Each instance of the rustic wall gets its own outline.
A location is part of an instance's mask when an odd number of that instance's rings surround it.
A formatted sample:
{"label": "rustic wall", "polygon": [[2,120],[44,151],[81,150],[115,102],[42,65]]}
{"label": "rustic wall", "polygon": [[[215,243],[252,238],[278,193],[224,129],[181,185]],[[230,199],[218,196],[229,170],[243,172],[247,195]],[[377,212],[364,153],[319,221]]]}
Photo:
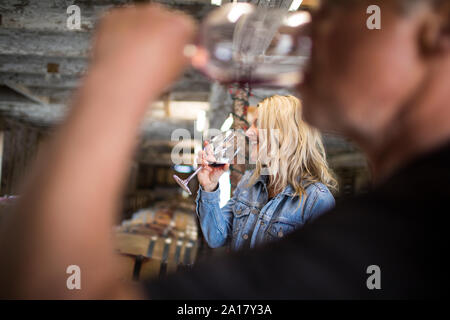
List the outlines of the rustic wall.
{"label": "rustic wall", "polygon": [[12,195],[17,193],[19,185],[22,179],[27,172],[29,165],[35,158],[39,147],[43,140],[47,137],[49,132],[47,128],[34,125],[13,119],[4,118],[0,120],[0,127],[3,132],[3,146],[1,186],[0,194],[5,194]]}

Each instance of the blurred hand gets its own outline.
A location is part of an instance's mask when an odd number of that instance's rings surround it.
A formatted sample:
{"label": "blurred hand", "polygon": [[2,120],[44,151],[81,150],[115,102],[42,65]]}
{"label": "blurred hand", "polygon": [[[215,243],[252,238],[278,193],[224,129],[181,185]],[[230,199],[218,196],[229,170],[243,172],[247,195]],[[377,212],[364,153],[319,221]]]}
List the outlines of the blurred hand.
{"label": "blurred hand", "polygon": [[[101,20],[94,44],[92,62],[74,101],[67,119],[41,149],[21,192],[21,199],[13,215],[0,233],[0,255],[7,264],[0,263],[0,297],[30,299],[87,299],[136,298],[140,293],[137,288],[118,280],[123,271],[115,253],[111,235],[112,226],[118,221],[115,215],[120,212],[119,199],[122,195],[129,172],[129,167],[137,141],[139,126],[151,100],[159,96],[163,91],[179,74],[188,61],[183,54],[184,45],[189,43],[194,32],[194,24],[184,15],[173,13],[156,6],[139,6],[114,10]],[[63,271],[74,262],[84,271],[83,290],[66,290],[67,274]],[[20,243],[14,249],[9,243]]]}
{"label": "blurred hand", "polygon": [[213,167],[208,164],[216,162],[216,160],[214,157],[210,148],[208,148],[208,142],[205,142],[205,150],[199,151],[197,161],[198,164],[203,166],[203,168],[198,174],[199,183],[205,191],[210,192],[214,191],[217,187],[220,178],[223,173],[228,170],[230,165],[228,164],[218,167]]}
{"label": "blurred hand", "polygon": [[110,10],[102,19],[96,33],[92,55],[92,68],[103,75],[102,84],[106,83],[116,89],[139,98],[153,98],[167,88],[179,75],[189,61],[183,54],[183,50],[186,44],[190,43],[194,34],[195,24],[192,19],[181,13],[170,11],[158,5],[137,5],[130,7]]}

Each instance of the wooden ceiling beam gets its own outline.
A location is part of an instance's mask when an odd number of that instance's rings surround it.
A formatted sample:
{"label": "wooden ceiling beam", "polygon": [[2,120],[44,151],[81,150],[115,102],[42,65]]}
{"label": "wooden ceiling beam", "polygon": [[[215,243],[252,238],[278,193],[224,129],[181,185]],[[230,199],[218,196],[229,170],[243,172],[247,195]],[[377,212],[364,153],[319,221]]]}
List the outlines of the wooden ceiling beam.
{"label": "wooden ceiling beam", "polygon": [[[67,8],[73,4],[79,6],[81,13],[81,28],[75,32],[85,33],[93,31],[100,17],[112,8],[144,1],[113,0],[105,1],[85,1],[47,0],[31,1],[3,0],[0,5],[2,20],[2,28],[41,31],[58,31],[62,32],[69,31],[67,27]],[[183,0],[156,0],[152,3],[157,3],[182,11],[198,20],[200,20],[212,10],[216,7],[206,0],[203,1],[199,0],[193,1]]]}

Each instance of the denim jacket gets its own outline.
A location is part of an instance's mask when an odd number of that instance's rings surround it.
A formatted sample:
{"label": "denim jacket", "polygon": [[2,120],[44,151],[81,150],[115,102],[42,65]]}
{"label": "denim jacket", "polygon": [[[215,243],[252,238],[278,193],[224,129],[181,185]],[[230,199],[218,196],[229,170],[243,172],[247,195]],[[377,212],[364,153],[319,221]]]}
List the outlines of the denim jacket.
{"label": "denim jacket", "polygon": [[235,189],[233,196],[223,208],[219,208],[220,191],[206,192],[200,187],[196,201],[197,205],[197,211],[200,221],[200,225],[206,240],[210,247],[215,248],[230,244],[233,251],[245,248],[252,248],[265,242],[280,238],[307,223],[333,207],[335,203],[333,196],[327,187],[321,183],[310,184],[306,189],[306,196],[301,197],[294,195],[294,188],[290,185],[268,202],[267,176],[260,176],[253,186],[247,186],[253,171],[247,171]]}

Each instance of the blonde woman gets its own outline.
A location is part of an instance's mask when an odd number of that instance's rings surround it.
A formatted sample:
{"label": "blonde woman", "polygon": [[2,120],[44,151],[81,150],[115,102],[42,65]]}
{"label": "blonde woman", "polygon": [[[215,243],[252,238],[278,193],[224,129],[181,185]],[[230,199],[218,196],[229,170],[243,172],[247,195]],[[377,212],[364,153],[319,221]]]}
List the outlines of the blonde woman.
{"label": "blonde woman", "polygon": [[228,167],[210,167],[207,161],[212,161],[204,151],[199,152],[198,162],[204,166],[198,175],[200,185],[197,200],[197,211],[204,236],[210,247],[216,248],[230,243],[232,250],[254,247],[265,242],[283,237],[317,217],[334,206],[335,202],[329,188],[336,188],[337,184],[328,167],[321,137],[318,131],[305,123],[302,119],[302,107],[300,101],[293,96],[280,96],[276,95],[261,101],[253,117],[252,124],[246,133],[252,146],[251,159],[256,162],[255,170],[246,172],[237,186],[233,196],[223,208],[219,208],[219,197],[218,182],[220,177]]}

